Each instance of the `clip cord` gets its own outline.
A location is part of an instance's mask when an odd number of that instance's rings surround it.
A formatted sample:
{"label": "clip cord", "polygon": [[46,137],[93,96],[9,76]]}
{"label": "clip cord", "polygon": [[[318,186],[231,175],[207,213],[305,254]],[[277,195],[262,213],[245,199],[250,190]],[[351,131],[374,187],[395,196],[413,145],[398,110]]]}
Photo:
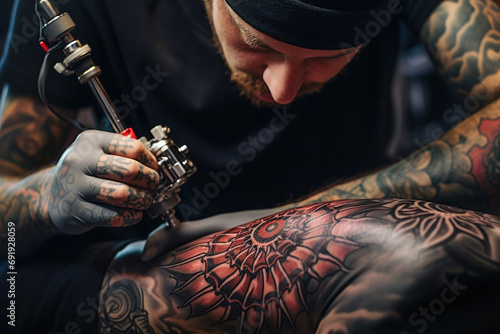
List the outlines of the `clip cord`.
{"label": "clip cord", "polygon": [[39,74],[38,79],[38,92],[40,97],[42,101],[53,114],[63,121],[76,128],[81,131],[85,130],[87,128],[83,124],[76,120],[70,118],[56,111],[48,102],[46,98],[45,89],[45,83],[47,74],[48,60],[50,55],[52,51],[59,49],[63,43],[60,41],[46,52]]}
{"label": "clip cord", "polygon": [[[88,129],[84,125],[76,120],[70,118],[56,111],[48,102],[46,97],[45,88],[46,79],[48,71],[47,72],[49,58],[52,52],[60,49],[63,44],[63,41],[59,41],[58,43],[49,49],[46,53],[42,64],[40,70],[38,78],[38,92],[41,100],[53,114],[63,121],[76,128],[81,131]],[[43,21],[41,16],[38,10],[38,1],[35,5],[35,10],[39,20],[40,24],[39,31],[40,29],[40,41],[43,41],[43,36],[42,29]]]}

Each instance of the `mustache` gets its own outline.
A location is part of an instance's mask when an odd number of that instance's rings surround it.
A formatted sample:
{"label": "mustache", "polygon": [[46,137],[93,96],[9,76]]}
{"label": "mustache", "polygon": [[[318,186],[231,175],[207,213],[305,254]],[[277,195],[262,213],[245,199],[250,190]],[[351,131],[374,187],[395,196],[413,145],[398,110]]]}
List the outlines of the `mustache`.
{"label": "mustache", "polygon": [[[261,77],[231,68],[228,63],[214,25],[213,18],[213,0],[203,0],[206,9],[209,22],[213,35],[213,42],[217,51],[221,56],[223,60],[230,72],[230,79],[236,85],[240,92],[240,95],[245,96],[254,105],[258,107],[275,107],[281,105],[277,103],[271,103],[260,100],[256,95],[272,95],[267,85]],[[307,83],[302,86],[298,93],[296,99],[305,95],[319,92],[325,84],[323,83]]]}
{"label": "mustache", "polygon": [[[272,107],[280,105],[277,103],[271,103],[263,101],[256,97],[256,95],[272,95],[267,85],[261,77],[240,71],[232,69],[230,80],[236,84],[240,91],[240,94],[249,99],[255,105],[259,107],[264,106]],[[302,86],[298,92],[296,98],[298,98],[310,94],[320,92],[324,85],[324,83],[317,83],[313,82],[311,83],[307,83]]]}

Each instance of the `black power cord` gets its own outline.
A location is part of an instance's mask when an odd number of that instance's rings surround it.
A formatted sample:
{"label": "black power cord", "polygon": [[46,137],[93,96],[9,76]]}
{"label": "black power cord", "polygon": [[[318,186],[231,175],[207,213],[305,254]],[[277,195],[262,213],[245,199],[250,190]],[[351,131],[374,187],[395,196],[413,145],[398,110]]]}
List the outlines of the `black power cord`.
{"label": "black power cord", "polygon": [[[88,129],[83,125],[83,124],[76,120],[68,117],[56,111],[48,102],[46,95],[45,89],[46,79],[48,72],[49,57],[53,52],[61,49],[63,45],[63,41],[59,41],[59,42],[50,48],[46,53],[42,64],[40,70],[38,78],[38,92],[41,100],[53,114],[63,121],[76,128],[81,131]],[[40,23],[40,41],[43,41],[42,27],[44,23],[42,18],[38,11],[38,2],[36,2],[35,9],[37,15]]]}

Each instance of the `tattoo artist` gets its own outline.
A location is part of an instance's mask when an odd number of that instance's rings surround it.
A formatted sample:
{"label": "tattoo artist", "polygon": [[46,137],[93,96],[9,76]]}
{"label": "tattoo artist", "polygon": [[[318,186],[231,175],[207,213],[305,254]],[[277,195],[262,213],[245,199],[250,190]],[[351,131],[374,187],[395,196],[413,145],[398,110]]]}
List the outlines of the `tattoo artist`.
{"label": "tattoo artist", "polygon": [[[1,93],[0,148],[0,233],[6,233],[8,222],[16,222],[19,254],[29,263],[33,256],[46,259],[44,252],[66,252],[68,257],[97,242],[119,242],[151,235],[143,254],[146,261],[175,244],[221,227],[210,225],[212,215],[234,212],[227,221],[242,222],[288,207],[346,198],[415,198],[495,213],[498,208],[500,147],[500,103],[496,95],[500,74],[497,37],[500,32],[500,11],[495,1],[479,0],[367,0],[345,1],[319,0],[234,0],[128,1],[117,4],[110,0],[84,0],[58,1],[61,11],[69,12],[77,25],[77,37],[92,46],[93,58],[103,70],[101,78],[123,119],[142,137],[156,124],[168,124],[176,141],[188,145],[198,170],[181,192],[182,203],[176,208],[180,220],[207,219],[199,224],[189,223],[172,232],[158,227],[144,215],[160,179],[155,157],[139,142],[111,132],[106,118],[95,104],[89,92],[72,77],[63,77],[51,70],[47,79],[47,99],[62,113],[95,129],[79,133],[53,115],[37,96],[37,76],[44,54],[37,44],[37,27],[33,24],[34,10],[32,1],[16,0],[0,69]],[[392,162],[383,155],[392,131],[391,81],[397,54],[398,35],[404,24],[428,51],[442,78],[465,106],[476,105],[452,130],[406,158]]]}

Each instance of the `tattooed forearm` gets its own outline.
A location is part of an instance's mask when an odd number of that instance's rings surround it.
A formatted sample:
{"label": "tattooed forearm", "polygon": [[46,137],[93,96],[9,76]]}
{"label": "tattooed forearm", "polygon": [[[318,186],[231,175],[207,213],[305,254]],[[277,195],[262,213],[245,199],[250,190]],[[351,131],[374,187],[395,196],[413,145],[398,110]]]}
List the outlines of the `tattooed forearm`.
{"label": "tattooed forearm", "polygon": [[442,2],[431,15],[423,27],[421,32],[420,37],[432,55],[439,70],[451,85],[453,89],[463,97],[471,95],[480,96],[485,88],[491,92],[497,92],[490,97],[493,98],[498,97],[500,78],[500,11],[496,2],[489,0],[448,0]]}
{"label": "tattooed forearm", "polygon": [[[152,191],[157,187],[160,176],[154,169],[158,169],[155,157],[139,141],[119,135],[97,131],[84,131],[62,154],[60,158],[56,155],[64,150],[63,140],[66,128],[45,108],[34,109],[37,100],[28,98],[17,98],[8,103],[2,117],[0,157],[0,198],[4,200],[1,206],[4,222],[15,221],[20,227],[25,226],[23,236],[28,239],[38,238],[42,241],[54,231],[60,231],[70,234],[82,234],[98,226],[128,226],[141,221],[143,212],[152,203]],[[59,158],[57,165],[43,172],[33,174],[37,169],[41,169],[47,162],[55,160]],[[32,146],[28,145],[19,146],[26,142],[41,144]],[[27,186],[30,192],[28,197],[25,193]],[[30,133],[26,133],[22,128],[29,128]],[[15,154],[22,151],[24,155]]]}
{"label": "tattooed forearm", "polygon": [[[381,333],[422,330],[421,321],[417,322],[414,313],[445,291],[449,297],[451,288],[460,299],[454,302],[453,309],[446,310],[449,315],[427,325],[430,333],[441,333],[442,325],[474,334],[479,326],[466,319],[461,323],[457,315],[476,307],[486,310],[498,309],[496,300],[491,304],[478,299],[477,288],[485,287],[481,293],[495,293],[500,269],[500,253],[496,246],[500,235],[499,217],[423,201],[382,199],[378,200],[351,200],[318,204],[275,214],[226,231],[218,232],[186,245],[149,264],[140,263],[137,252],[142,248],[134,244],[121,252],[106,274],[100,297],[100,328],[103,333],[127,332],[132,333],[194,333]],[[489,317],[486,326],[496,323],[494,317]],[[135,326],[135,319],[139,319],[143,327]]]}
{"label": "tattooed forearm", "polygon": [[69,128],[49,112],[36,98],[16,96],[6,87],[8,98],[2,108],[0,128],[0,231],[4,232],[6,224],[10,221],[15,222],[20,243],[25,240],[34,246],[57,231],[55,227],[50,221],[47,211],[47,199],[42,196],[47,186],[47,179],[52,176],[53,169],[49,168],[27,177],[36,170],[40,170],[54,160],[61,147]]}
{"label": "tattooed forearm", "polygon": [[49,198],[42,196],[47,188],[47,180],[53,177],[53,168],[48,168],[21,180],[16,179],[4,178],[0,181],[0,232],[5,233],[9,222],[14,222],[16,225],[16,241],[18,245],[18,255],[21,257],[29,256],[34,252],[47,240],[54,235],[61,233],[53,224],[48,214],[48,206],[51,205]]}
{"label": "tattooed forearm", "polygon": [[[47,187],[46,180],[52,176],[53,170],[47,169],[22,180],[17,180],[4,179],[0,186],[0,212],[2,212],[0,219],[3,225],[10,221],[16,222],[18,228],[22,228],[33,221],[44,223],[50,221],[47,212],[47,204],[43,200],[42,194]],[[50,225],[47,223],[44,229]]]}
{"label": "tattooed forearm", "polygon": [[[463,96],[474,96],[474,114],[450,131],[443,137],[418,151],[408,158],[378,172],[336,186],[332,186],[300,202],[299,205],[346,198],[382,198],[386,197],[417,198],[470,208],[497,212],[500,195],[497,178],[499,155],[496,143],[500,140],[500,134],[496,129],[500,128],[500,102],[495,100],[500,84],[500,12],[495,2],[482,0],[447,0],[440,3],[424,25],[420,37],[427,46],[439,69],[457,92]],[[464,104],[470,103],[466,98]]]}
{"label": "tattooed forearm", "polygon": [[34,98],[10,96],[4,105],[0,106],[3,110],[2,116],[0,122],[0,175],[6,175],[19,177],[27,175],[32,172],[38,170],[52,162],[56,159],[57,154],[61,152],[62,146],[69,130],[68,126],[52,114],[41,102]]}
{"label": "tattooed forearm", "polygon": [[302,201],[299,205],[314,203],[330,200],[352,198],[385,198],[389,197],[406,198],[415,198],[474,209],[478,209],[496,213],[500,202],[499,164],[500,160],[500,101],[495,101],[448,132],[443,137],[396,164],[380,171],[327,189]]}
{"label": "tattooed forearm", "polygon": [[[391,197],[424,199],[459,206],[496,212],[500,194],[496,175],[499,156],[495,144],[500,138],[495,128],[500,128],[500,103],[496,100],[500,79],[500,12],[495,2],[482,0],[446,0],[439,4],[423,26],[420,37],[434,58],[436,65],[457,93],[463,96],[473,96],[475,114],[466,119],[440,139],[421,149],[408,158],[382,170],[326,189],[300,202],[299,205],[337,199],[354,198],[378,198]],[[471,103],[465,98],[464,105]]]}

